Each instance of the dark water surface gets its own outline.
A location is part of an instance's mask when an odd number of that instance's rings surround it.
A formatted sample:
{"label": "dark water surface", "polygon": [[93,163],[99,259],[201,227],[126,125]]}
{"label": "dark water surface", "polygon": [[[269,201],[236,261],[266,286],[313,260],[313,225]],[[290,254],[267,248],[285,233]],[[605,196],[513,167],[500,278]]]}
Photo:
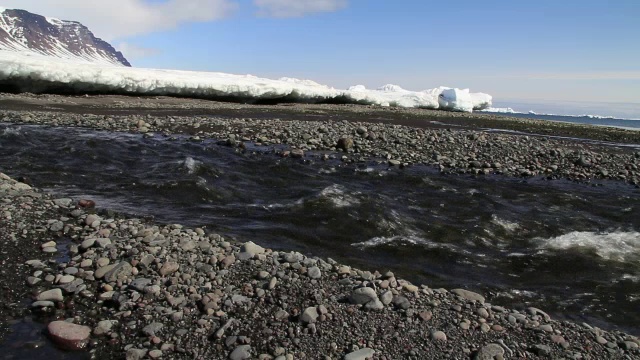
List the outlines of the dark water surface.
{"label": "dark water surface", "polygon": [[418,166],[402,170],[374,164],[344,165],[337,161],[280,159],[263,147],[243,154],[210,141],[192,142],[180,137],[174,140],[160,136],[145,138],[141,136],[68,128],[52,128],[0,124],[0,170],[10,175],[28,177],[36,187],[45,188],[60,197],[91,198],[101,207],[142,216],[153,216],[157,222],[199,226],[240,241],[252,241],[274,249],[293,250],[337,260],[366,270],[391,270],[410,281],[444,288],[465,287],[486,293],[492,303],[516,306],[535,306],[547,310],[557,319],[584,321],[609,329],[616,328],[640,335],[640,191],[623,183],[604,182],[598,187],[564,181],[526,180],[501,177],[444,176],[430,168]]}

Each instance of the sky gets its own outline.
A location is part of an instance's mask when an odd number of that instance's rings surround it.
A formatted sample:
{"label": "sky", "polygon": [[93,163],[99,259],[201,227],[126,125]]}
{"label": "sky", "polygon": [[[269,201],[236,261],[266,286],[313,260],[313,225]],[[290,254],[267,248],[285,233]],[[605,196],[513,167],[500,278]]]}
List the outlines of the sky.
{"label": "sky", "polygon": [[81,22],[124,53],[134,66],[141,67],[224,72],[274,78],[286,76],[309,79],[338,88],[359,84],[374,88],[390,83],[412,90],[422,90],[442,85],[489,93],[497,100],[517,99],[522,100],[640,103],[640,1],[636,0],[484,0],[433,1],[427,0],[122,0],[97,1],[77,0],[0,0],[3,7],[23,9],[43,15]]}

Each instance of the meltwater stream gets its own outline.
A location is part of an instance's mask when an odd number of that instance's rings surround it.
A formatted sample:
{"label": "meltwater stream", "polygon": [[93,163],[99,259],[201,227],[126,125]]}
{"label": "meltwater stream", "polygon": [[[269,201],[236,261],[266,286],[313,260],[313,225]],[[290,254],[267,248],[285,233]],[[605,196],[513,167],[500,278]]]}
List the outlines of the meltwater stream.
{"label": "meltwater stream", "polygon": [[588,322],[607,329],[619,329],[640,335],[640,191],[625,184],[607,181],[600,188],[566,181],[525,180],[502,177],[445,176],[428,167],[418,166],[402,170],[374,164],[349,165],[316,159],[281,159],[262,147],[242,154],[213,141],[191,142],[186,138],[152,137],[78,129],[0,124],[0,170],[10,175],[28,177],[34,185],[61,197],[92,198],[101,207],[140,216],[152,216],[158,222],[199,226],[240,241],[252,241],[271,248],[296,251],[334,259],[366,270],[391,270],[410,281],[444,288],[465,287],[486,293],[493,304],[541,307],[557,318]]}

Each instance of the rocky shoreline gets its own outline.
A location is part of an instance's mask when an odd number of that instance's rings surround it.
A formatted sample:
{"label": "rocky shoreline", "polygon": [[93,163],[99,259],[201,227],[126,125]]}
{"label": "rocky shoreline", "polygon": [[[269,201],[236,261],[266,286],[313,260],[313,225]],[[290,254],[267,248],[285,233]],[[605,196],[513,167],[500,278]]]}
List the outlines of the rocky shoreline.
{"label": "rocky shoreline", "polygon": [[[115,214],[84,199],[58,199],[0,173],[0,250],[2,254],[2,331],[5,337],[14,321],[30,314],[47,324],[49,338],[59,346],[86,352],[93,358],[238,359],[494,359],[507,358],[630,359],[640,357],[639,338],[625,333],[605,331],[585,324],[555,321],[539,308],[509,309],[489,304],[482,295],[463,289],[446,290],[411,284],[382,269],[359,270],[329,259],[312,258],[299,253],[271,251],[251,242],[236,243],[199,228],[187,228],[177,224],[158,224]],[[75,112],[54,108],[0,110],[0,122],[30,125],[85,127],[110,131],[121,131],[193,141],[212,138],[239,151],[262,151],[309,161],[338,158],[346,165],[376,161],[396,168],[425,163],[447,173],[525,177],[567,178],[596,185],[614,181],[640,186],[640,153],[637,148],[584,141],[486,131],[475,126],[430,126],[412,127],[386,122],[367,123],[368,112],[358,117],[322,119],[295,119],[304,113],[297,109],[284,118],[229,117],[214,113],[186,116],[139,113],[96,114],[92,111]],[[220,107],[245,106],[224,104]]]}
{"label": "rocky shoreline", "polygon": [[[2,246],[6,257],[4,266],[27,279],[4,278],[4,285],[18,290],[28,284],[31,312],[47,320],[50,339],[60,346],[89,352],[96,359],[119,358],[250,359],[426,359],[563,358],[572,359],[635,358],[640,355],[639,338],[618,332],[608,332],[583,324],[554,321],[542,309],[530,308],[519,311],[489,304],[482,295],[463,289],[446,290],[413,285],[388,272],[364,271],[339,264],[330,259],[309,258],[299,253],[276,252],[249,242],[243,244],[228,242],[222,236],[177,225],[158,225],[131,218],[121,218],[107,212],[96,214],[90,202],[54,198],[2,174],[0,178],[0,195],[4,204]],[[25,292],[4,293],[5,303],[17,303]],[[13,251],[30,247],[29,259],[14,257]],[[17,306],[14,313],[2,316],[20,316]]]}

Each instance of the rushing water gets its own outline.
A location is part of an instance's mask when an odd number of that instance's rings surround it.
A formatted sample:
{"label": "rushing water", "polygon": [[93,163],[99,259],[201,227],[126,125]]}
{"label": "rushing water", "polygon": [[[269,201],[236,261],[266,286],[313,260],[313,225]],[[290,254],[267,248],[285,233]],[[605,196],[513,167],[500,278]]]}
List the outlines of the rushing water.
{"label": "rushing water", "polygon": [[640,334],[640,221],[640,191],[618,182],[603,182],[601,187],[562,181],[547,181],[538,178],[524,180],[497,176],[479,177],[442,175],[428,167],[417,166],[402,170],[372,164],[345,165],[312,157],[306,159],[281,159],[266,148],[255,148],[243,154],[212,141],[192,142],[185,138],[151,137],[77,129],[0,124],[0,170],[14,176],[26,176],[37,186],[61,196],[95,199],[99,206],[131,214],[154,217],[158,222],[202,226],[208,230],[242,241],[251,240],[265,246],[332,258],[364,269],[391,270],[401,277],[433,287],[466,287],[488,293],[490,302],[515,306],[533,305],[551,312],[555,317],[587,322],[610,329],[616,328]]}

